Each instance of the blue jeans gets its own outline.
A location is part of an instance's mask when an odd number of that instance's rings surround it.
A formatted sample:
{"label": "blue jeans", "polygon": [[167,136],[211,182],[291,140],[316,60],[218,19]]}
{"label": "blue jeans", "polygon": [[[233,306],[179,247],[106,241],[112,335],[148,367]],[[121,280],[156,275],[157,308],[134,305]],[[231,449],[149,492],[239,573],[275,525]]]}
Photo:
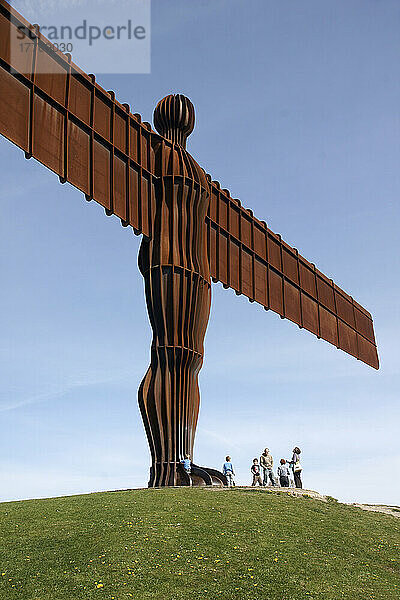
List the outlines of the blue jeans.
{"label": "blue jeans", "polygon": [[263,483],[265,487],[268,483],[268,477],[270,480],[272,485],[273,485],[274,487],[275,483],[273,475],[273,471],[272,468],[263,468]]}

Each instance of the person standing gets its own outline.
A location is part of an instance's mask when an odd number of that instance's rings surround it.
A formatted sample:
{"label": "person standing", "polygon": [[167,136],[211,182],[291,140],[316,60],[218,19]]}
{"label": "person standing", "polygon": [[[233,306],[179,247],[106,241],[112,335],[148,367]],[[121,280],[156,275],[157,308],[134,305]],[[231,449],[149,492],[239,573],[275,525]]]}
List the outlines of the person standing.
{"label": "person standing", "polygon": [[254,486],[258,483],[261,487],[263,484],[261,477],[260,467],[258,463],[258,459],[254,457],[253,462],[253,463],[251,467],[251,472],[253,476],[253,479],[252,486]]}
{"label": "person standing", "polygon": [[277,470],[277,474],[279,477],[280,486],[283,487],[289,487],[289,468],[286,463],[286,461],[283,457],[280,461],[280,465]]}
{"label": "person standing", "polygon": [[186,473],[190,474],[191,472],[191,464],[190,455],[188,454],[186,454],[184,458],[180,461]]}
{"label": "person standing", "polygon": [[263,453],[260,458],[260,465],[263,469],[263,483],[265,487],[268,482],[268,478],[270,479],[272,486],[275,486],[275,482],[273,472],[273,458],[268,449],[266,447]]}
{"label": "person standing", "polygon": [[235,475],[230,455],[226,456],[226,461],[223,465],[223,473],[226,477],[227,479],[227,483],[228,487],[231,487],[235,485],[233,478],[234,474]]}
{"label": "person standing", "polygon": [[293,471],[295,486],[297,488],[302,488],[302,482],[301,478],[302,468],[300,461],[300,457],[301,451],[299,447],[295,447],[293,450],[292,460],[290,461]]}

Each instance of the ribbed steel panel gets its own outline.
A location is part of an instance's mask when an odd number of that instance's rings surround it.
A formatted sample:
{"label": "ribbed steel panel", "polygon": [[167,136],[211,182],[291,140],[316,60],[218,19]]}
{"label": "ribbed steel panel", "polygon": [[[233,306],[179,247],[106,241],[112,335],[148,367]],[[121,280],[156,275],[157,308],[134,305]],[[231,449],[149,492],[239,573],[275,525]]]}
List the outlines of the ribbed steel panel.
{"label": "ribbed steel panel", "polygon": [[229,191],[221,188],[219,183],[209,177],[210,193],[210,204],[206,222],[208,231],[210,271],[213,281],[217,281],[256,302],[286,318],[362,361],[377,369],[379,364],[371,314],[293,248],[284,242],[279,234],[273,233],[265,223],[255,218],[251,210],[244,208],[238,200],[231,197]]}

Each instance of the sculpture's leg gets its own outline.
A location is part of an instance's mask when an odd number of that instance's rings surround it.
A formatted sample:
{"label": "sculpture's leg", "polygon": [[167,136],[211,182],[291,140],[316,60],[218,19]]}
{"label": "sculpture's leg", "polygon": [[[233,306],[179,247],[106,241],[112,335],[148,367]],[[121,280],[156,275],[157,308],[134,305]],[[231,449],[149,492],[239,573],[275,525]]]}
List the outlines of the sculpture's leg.
{"label": "sculpture's leg", "polygon": [[[178,465],[185,455],[193,456],[193,447],[199,409],[199,398],[198,376],[203,360],[202,348],[210,310],[210,283],[196,273],[180,267],[166,266],[155,266],[144,273],[146,298],[150,321],[153,331],[153,340],[151,352],[151,363],[139,389],[139,404],[151,451],[152,461],[149,486],[187,485],[187,480]],[[142,242],[141,255],[148,250],[146,246],[147,242]]]}

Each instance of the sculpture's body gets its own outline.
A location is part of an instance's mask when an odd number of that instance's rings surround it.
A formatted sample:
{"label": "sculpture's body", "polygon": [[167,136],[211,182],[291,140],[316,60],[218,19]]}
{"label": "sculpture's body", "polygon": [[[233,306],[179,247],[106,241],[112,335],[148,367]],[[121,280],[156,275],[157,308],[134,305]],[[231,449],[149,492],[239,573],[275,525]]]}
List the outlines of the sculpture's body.
{"label": "sculpture's body", "polygon": [[[203,171],[185,150],[183,146],[166,147],[163,142],[157,141],[154,149],[160,177],[155,186],[155,202],[156,210],[153,223],[154,234],[151,240],[142,240],[139,256],[139,268],[145,280],[145,294],[153,336],[151,351],[151,363],[139,390],[139,403],[151,451],[153,464],[151,470],[149,485],[175,485],[181,482],[181,472],[176,466],[185,455],[193,456],[193,447],[200,402],[198,376],[203,360],[203,343],[210,312],[211,287],[208,261],[205,219],[209,200],[208,182]],[[175,101],[182,104],[182,110],[186,110],[186,100],[178,96]]]}

